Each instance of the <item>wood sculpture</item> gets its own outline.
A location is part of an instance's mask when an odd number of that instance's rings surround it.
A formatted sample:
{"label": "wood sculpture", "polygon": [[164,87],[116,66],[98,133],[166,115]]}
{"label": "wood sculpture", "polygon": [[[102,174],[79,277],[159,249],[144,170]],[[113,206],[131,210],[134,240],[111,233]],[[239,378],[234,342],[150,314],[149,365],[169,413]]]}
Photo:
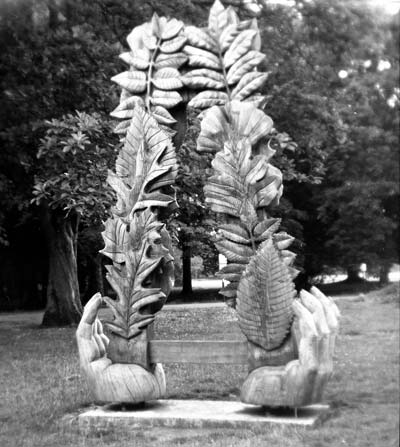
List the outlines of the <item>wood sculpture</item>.
{"label": "wood sculpture", "polygon": [[[124,143],[116,163],[115,173],[110,172],[108,181],[117,194],[117,203],[103,233],[105,248],[101,251],[112,260],[106,277],[118,296],[116,300],[96,295],[87,303],[77,335],[81,364],[96,398],[105,401],[140,402],[161,397],[165,391],[165,379],[160,361],[167,361],[248,362],[249,374],[242,387],[241,400],[258,405],[298,407],[320,401],[322,393],[333,367],[332,359],[339,317],[336,305],[316,288],[296,294],[293,279],[298,272],[293,266],[295,255],[288,249],[294,238],[279,230],[280,220],[269,216],[269,206],[278,204],[282,191],[282,173],[269,162],[275,151],[271,148],[271,139],[275,132],[272,120],[261,109],[266,99],[258,92],[268,75],[256,69],[265,56],[260,51],[261,42],[256,20],[241,21],[231,7],[226,8],[217,0],[212,7],[207,28],[185,27],[179,21],[156,16],[148,23],[134,29],[127,39],[131,50],[121,56],[130,69],[112,79],[122,87],[121,102],[111,115],[123,120],[116,129]],[[174,115],[183,98],[189,98],[188,106],[202,111],[201,131],[197,143],[198,151],[216,154],[212,164],[214,170],[205,187],[206,202],[221,217],[216,242],[217,249],[228,258],[228,265],[219,273],[229,283],[220,292],[236,303],[239,325],[247,339],[247,344],[232,342],[174,342],[152,340],[152,322],[164,303],[172,287],[173,269],[170,238],[160,218],[160,211],[175,205],[172,187],[178,170],[172,139],[177,121]],[[112,311],[113,319],[106,322],[107,335],[103,334],[102,325],[96,317],[98,309],[103,300]],[[195,357],[193,353],[197,346],[202,355]]]}

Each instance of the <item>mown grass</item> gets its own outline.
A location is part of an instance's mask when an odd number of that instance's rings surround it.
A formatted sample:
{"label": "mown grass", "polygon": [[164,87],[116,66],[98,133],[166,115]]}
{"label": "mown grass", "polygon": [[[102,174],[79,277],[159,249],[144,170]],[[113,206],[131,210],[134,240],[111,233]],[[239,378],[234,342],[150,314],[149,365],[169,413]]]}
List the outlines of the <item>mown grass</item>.
{"label": "mown grass", "polygon": [[[185,430],[159,428],[134,430],[129,434],[102,432],[86,438],[77,431],[76,414],[91,405],[91,399],[80,375],[73,328],[41,329],[32,325],[3,321],[0,326],[0,447],[37,446],[103,446],[114,447],[143,446],[221,446],[258,447],[272,445],[276,447],[308,446],[313,447],[343,446],[362,447],[393,447],[398,445],[399,387],[399,306],[393,291],[374,297],[373,293],[357,301],[343,300],[338,302],[343,315],[342,326],[335,357],[335,372],[327,388],[325,399],[332,407],[329,420],[316,429],[274,427],[266,431],[226,430],[217,429]],[[219,399],[236,400],[246,372],[245,366],[179,365],[165,365],[168,384],[168,397],[175,398]],[[233,311],[228,308],[164,311],[159,316],[156,329],[159,338],[178,339],[229,339],[241,337]]]}

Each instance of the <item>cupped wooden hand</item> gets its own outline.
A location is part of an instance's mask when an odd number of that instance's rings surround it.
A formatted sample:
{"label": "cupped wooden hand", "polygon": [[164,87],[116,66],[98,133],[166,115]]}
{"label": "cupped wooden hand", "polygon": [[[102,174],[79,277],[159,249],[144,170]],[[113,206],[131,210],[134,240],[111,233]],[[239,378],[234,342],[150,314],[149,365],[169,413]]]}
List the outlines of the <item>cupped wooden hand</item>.
{"label": "cupped wooden hand", "polygon": [[293,307],[295,318],[292,328],[292,336],[297,346],[298,359],[291,361],[283,366],[262,366],[252,371],[244,382],[241,393],[241,398],[243,402],[267,406],[280,406],[299,407],[321,401],[323,390],[333,370],[333,357],[335,341],[338,330],[340,313],[335,303],[316,288],[312,287],[311,293],[301,290],[299,299],[294,300]]}
{"label": "cupped wooden hand", "polygon": [[151,372],[139,365],[114,363],[107,357],[107,348],[109,341],[107,337],[103,332],[102,324],[97,317],[98,311],[102,303],[102,296],[97,292],[86,305],[79,325],[76,334],[82,372],[86,377],[91,391],[97,401],[110,402],[138,403],[162,397],[165,393],[166,388],[164,372],[161,365],[156,364]]}

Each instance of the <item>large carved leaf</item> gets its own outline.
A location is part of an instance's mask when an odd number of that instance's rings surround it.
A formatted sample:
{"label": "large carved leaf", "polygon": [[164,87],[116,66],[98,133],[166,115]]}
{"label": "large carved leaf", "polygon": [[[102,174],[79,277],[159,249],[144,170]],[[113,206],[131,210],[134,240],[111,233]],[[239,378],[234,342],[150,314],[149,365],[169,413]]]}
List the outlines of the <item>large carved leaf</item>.
{"label": "large carved leaf", "polygon": [[[256,20],[241,22],[232,7],[226,8],[217,0],[213,5],[210,11],[208,28],[198,28],[191,26],[185,27],[185,33],[187,40],[187,44],[184,48],[184,52],[188,55],[188,65],[194,68],[186,73],[183,79],[184,85],[201,91],[190,100],[189,106],[200,109],[206,109],[213,106],[225,104],[233,99],[255,102],[253,96],[261,87],[266,78],[266,74],[258,72],[256,76],[252,74],[265,57],[260,51],[260,36]],[[243,84],[243,77],[247,77],[249,81]],[[203,90],[207,90],[206,99]],[[261,100],[257,103],[262,104]]]}
{"label": "large carved leaf", "polygon": [[[113,266],[107,266],[107,279],[117,294],[117,300],[106,298],[106,302],[113,312],[113,319],[106,322],[112,332],[126,339],[137,336],[144,328],[154,320],[155,314],[163,305],[170,290],[172,281],[172,257],[164,243],[169,241],[162,224],[156,220],[154,213],[147,209],[139,215],[136,214],[131,222],[129,232],[125,226],[124,231],[115,231],[114,224],[106,224],[106,229],[103,235],[106,242],[106,247],[102,252],[114,261]],[[120,257],[118,251],[123,247],[124,256]]]}
{"label": "large carved leaf", "polygon": [[239,324],[247,339],[264,349],[269,351],[279,347],[285,339],[291,326],[293,316],[292,309],[292,303],[296,293],[288,268],[282,260],[278,250],[273,244],[272,239],[268,239],[259,248],[256,254],[249,263],[239,283],[237,291],[237,309]]}
{"label": "large carved leaf", "polygon": [[[123,220],[128,223],[132,215],[138,210],[151,207],[166,207],[174,201],[174,197],[170,194],[168,189],[174,182],[177,172],[175,151],[169,137],[161,130],[155,119],[145,112],[142,107],[135,107],[133,115],[123,148],[122,148],[116,161],[116,173],[109,172],[108,182],[117,193],[117,203],[115,207],[115,213]],[[159,108],[156,113],[162,113]]]}
{"label": "large carved leaf", "polygon": [[113,217],[108,219],[105,223],[105,229],[102,233],[103,238],[105,243],[105,248],[99,251],[108,257],[114,262],[118,263],[122,263],[126,260],[125,256],[128,249],[129,239],[128,227],[122,220],[117,217]]}
{"label": "large carved leaf", "polygon": [[237,287],[243,272],[260,245],[268,239],[272,240],[293,277],[297,272],[291,265],[295,255],[287,249],[294,239],[284,233],[277,233],[280,220],[267,217],[265,210],[273,204],[277,204],[282,193],[282,173],[268,162],[274,152],[264,142],[273,128],[272,120],[260,110],[250,104],[233,101],[224,107],[212,107],[204,113],[198,144],[199,151],[216,152],[212,165],[214,173],[208,180],[204,189],[206,201],[214,212],[221,213],[226,224],[222,225],[216,236],[216,247],[228,260],[228,265],[219,274],[230,283],[219,292],[230,298],[235,298]]}
{"label": "large carved leaf", "polygon": [[205,189],[206,200],[215,212],[223,213],[239,219],[251,233],[258,222],[257,212],[259,208],[267,206],[278,201],[282,191],[282,176],[279,170],[268,163],[271,153],[262,153],[255,156],[252,151],[252,146],[269,133],[272,128],[272,120],[261,111],[251,106],[234,101],[229,105],[223,108],[214,107],[205,113],[198,142],[201,150],[214,150],[219,149],[212,163],[214,170],[214,175],[210,177]]}
{"label": "large carved leaf", "polygon": [[171,137],[176,132],[171,128],[176,120],[164,117],[170,112],[166,111],[182,102],[182,97],[178,91],[182,88],[183,84],[178,68],[187,62],[188,56],[181,51],[186,42],[186,38],[182,31],[183,23],[175,19],[169,19],[154,15],[151,21],[133,29],[127,39],[130,50],[121,54],[120,58],[129,65],[129,70],[113,77],[112,80],[122,87],[120,102],[119,106],[110,114],[117,118],[127,120],[128,124],[118,125],[116,132],[124,139],[129,122],[133,115],[133,111],[140,103],[151,114]]}
{"label": "large carved leaf", "polygon": [[[252,146],[256,145],[259,141],[267,138],[273,129],[273,120],[263,112],[250,103],[244,103],[234,100],[224,107],[213,107],[205,112],[201,124],[201,130],[197,142],[197,150],[200,152],[210,152],[214,153],[222,150],[226,141],[232,140],[239,141],[247,138]],[[266,150],[265,153],[269,159],[275,152],[271,150]],[[269,147],[265,145],[265,150]]]}

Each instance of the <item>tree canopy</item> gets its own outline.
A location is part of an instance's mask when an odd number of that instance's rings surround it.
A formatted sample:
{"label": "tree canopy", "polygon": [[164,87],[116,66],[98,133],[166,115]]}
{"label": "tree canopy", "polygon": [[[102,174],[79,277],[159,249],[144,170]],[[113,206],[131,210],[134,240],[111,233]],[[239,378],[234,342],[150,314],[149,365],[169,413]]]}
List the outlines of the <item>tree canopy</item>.
{"label": "tree canopy", "polygon": [[[264,92],[267,96],[266,111],[273,119],[277,130],[290,136],[287,141],[277,141],[275,164],[283,171],[286,191],[284,200],[275,215],[283,218],[283,229],[296,236],[295,248],[306,275],[313,275],[327,268],[365,262],[371,266],[385,266],[396,260],[398,239],[398,45],[398,17],[390,18],[358,2],[313,0],[307,2],[298,0],[290,7],[265,3],[262,9],[237,7],[243,18],[251,18],[257,11],[262,38],[262,51],[267,55],[264,70],[270,72]],[[0,181],[0,250],[2,254],[1,298],[4,306],[20,296],[27,297],[18,304],[25,307],[33,295],[39,303],[48,272],[42,265],[40,273],[31,273],[33,261],[22,256],[29,246],[31,254],[39,251],[43,242],[39,210],[30,204],[35,183],[36,198],[45,198],[64,209],[74,198],[76,209],[88,217],[92,212],[98,216],[98,197],[105,205],[110,193],[95,186],[78,184],[71,175],[67,180],[60,159],[91,177],[90,163],[71,156],[66,144],[52,152],[49,141],[62,130],[55,125],[45,125],[45,121],[77,119],[76,111],[99,120],[99,125],[110,139],[106,115],[118,104],[118,89],[108,80],[124,67],[116,56],[126,47],[125,38],[134,27],[149,19],[153,13],[176,17],[188,24],[205,25],[209,1],[138,1],[110,0],[81,1],[73,0],[49,1],[3,1],[0,6],[0,37],[2,44],[0,55],[1,108],[0,115],[1,164]],[[192,153],[195,128],[177,153],[181,160],[179,187],[181,214],[174,224],[193,240],[199,241],[208,234],[213,218],[203,207],[201,187],[204,165]],[[81,139],[78,128],[67,135],[73,147],[88,146]],[[46,157],[35,158],[39,147],[45,148],[47,142]],[[90,236],[82,246],[82,253],[94,244]],[[207,245],[194,244],[194,251],[208,250]],[[17,278],[16,271],[24,272],[24,286]],[[105,147],[97,143],[90,148]]]}

